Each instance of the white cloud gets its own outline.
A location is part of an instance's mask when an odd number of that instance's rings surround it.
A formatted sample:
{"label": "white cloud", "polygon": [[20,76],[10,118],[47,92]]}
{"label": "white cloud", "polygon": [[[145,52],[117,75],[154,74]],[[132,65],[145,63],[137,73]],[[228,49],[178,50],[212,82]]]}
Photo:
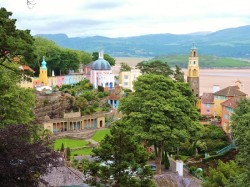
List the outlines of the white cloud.
{"label": "white cloud", "polygon": [[99,35],[111,37],[124,37],[144,34],[163,33],[173,33],[180,34],[203,31],[214,31],[225,28],[241,26],[250,24],[250,2],[243,0],[234,1],[228,0],[194,0],[190,1],[178,0],[155,0],[151,1],[139,0],[71,0],[34,0],[35,4],[32,9],[27,8],[25,0],[2,0],[1,5],[9,11],[13,12],[13,18],[17,18],[17,27],[21,29],[27,29],[31,30],[32,34],[47,33],[65,33],[71,36],[88,36]]}

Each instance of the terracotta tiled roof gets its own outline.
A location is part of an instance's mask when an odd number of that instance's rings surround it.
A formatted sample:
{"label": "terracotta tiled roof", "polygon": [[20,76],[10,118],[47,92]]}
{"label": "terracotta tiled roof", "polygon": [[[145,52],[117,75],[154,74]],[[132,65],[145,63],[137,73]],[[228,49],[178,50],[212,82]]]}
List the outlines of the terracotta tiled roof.
{"label": "terracotta tiled roof", "polygon": [[109,97],[110,100],[119,100],[120,96],[115,94],[110,94]]}
{"label": "terracotta tiled roof", "polygon": [[228,87],[227,87],[221,90],[214,93],[214,95],[225,96],[246,96],[247,94],[241,91],[240,91],[238,86],[230,86]]}
{"label": "terracotta tiled roof", "polygon": [[28,66],[26,65],[22,65],[21,64],[20,69],[23,70],[29,71],[34,73],[35,71]]}
{"label": "terracotta tiled roof", "polygon": [[212,103],[214,103],[214,98],[213,93],[203,93],[203,95],[201,97],[201,102],[205,104]]}
{"label": "terracotta tiled roof", "polygon": [[221,103],[222,106],[226,107],[233,108],[237,107],[238,104],[236,103],[239,102],[240,98],[238,97],[234,97],[232,98],[231,98]]}

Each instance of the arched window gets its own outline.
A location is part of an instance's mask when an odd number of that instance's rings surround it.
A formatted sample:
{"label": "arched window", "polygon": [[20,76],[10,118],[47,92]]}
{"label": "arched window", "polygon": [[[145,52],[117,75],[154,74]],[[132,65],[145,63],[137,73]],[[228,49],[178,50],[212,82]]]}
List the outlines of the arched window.
{"label": "arched window", "polygon": [[198,76],[198,72],[195,68],[192,73],[194,77],[195,76]]}

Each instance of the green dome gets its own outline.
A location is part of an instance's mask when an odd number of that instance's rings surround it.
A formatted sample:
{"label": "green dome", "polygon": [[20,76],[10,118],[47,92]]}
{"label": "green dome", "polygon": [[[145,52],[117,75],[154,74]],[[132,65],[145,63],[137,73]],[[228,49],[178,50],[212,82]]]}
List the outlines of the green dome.
{"label": "green dome", "polygon": [[47,69],[46,64],[47,64],[45,60],[45,57],[43,57],[42,66],[41,68],[43,69]]}

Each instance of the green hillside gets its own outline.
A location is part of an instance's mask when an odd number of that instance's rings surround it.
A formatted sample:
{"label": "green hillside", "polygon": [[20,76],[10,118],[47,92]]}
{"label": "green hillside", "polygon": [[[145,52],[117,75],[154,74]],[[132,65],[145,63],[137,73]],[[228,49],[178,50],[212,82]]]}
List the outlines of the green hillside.
{"label": "green hillside", "polygon": [[[232,67],[250,67],[250,62],[238,59],[221,57],[205,55],[200,55],[199,58],[199,64],[201,68],[214,68],[219,67],[217,68]],[[159,60],[165,62],[166,62],[172,67],[174,67],[176,65],[177,65],[183,68],[187,68],[188,56],[189,55],[170,55],[168,56],[161,56],[150,59],[150,61]]]}

